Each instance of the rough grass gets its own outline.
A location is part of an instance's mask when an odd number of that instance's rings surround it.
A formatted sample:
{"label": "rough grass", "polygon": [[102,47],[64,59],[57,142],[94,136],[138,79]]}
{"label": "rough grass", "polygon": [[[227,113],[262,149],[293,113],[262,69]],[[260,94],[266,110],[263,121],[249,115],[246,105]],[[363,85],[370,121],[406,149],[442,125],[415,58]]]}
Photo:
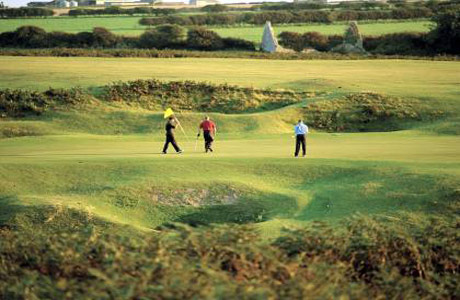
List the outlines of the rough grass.
{"label": "rough grass", "polygon": [[[20,26],[29,25],[37,26],[49,31],[79,32],[86,31],[90,31],[95,27],[104,27],[117,34],[136,36],[142,34],[147,27],[138,24],[141,17],[117,16],[115,17],[95,17],[73,18],[23,19],[16,19],[0,20],[0,32],[13,31]],[[430,21],[410,21],[408,22],[398,22],[368,23],[360,25],[360,31],[366,35],[379,35],[406,31],[423,32],[429,31]],[[312,31],[316,31],[325,34],[342,34],[347,26],[343,24],[324,25],[305,24],[297,26],[275,26],[276,34],[285,31],[303,32]],[[253,26],[249,27],[211,28],[224,37],[234,37],[248,39],[259,43],[262,35],[263,26]]]}
{"label": "rough grass", "polygon": [[167,226],[154,233],[137,233],[123,227],[105,222],[92,215],[59,207],[45,207],[20,213],[0,231],[0,236],[4,242],[0,244],[0,297],[9,299],[32,298],[96,298],[100,299],[121,298],[196,298],[205,299],[228,298],[280,298],[301,299],[306,297],[323,298],[347,297],[360,298],[449,298],[455,296],[459,260],[456,228],[458,219],[431,217],[427,222],[411,224],[361,217],[344,222],[341,229],[332,228],[324,224],[314,224],[303,229],[284,232],[282,237],[270,243],[264,242],[252,227],[220,226],[210,228],[196,229],[181,225]]}

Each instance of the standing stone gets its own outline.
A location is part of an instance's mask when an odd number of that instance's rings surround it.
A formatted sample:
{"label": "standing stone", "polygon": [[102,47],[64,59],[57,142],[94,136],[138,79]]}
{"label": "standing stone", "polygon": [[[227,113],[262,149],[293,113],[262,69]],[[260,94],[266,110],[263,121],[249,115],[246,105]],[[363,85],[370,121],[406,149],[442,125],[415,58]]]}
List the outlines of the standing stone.
{"label": "standing stone", "polygon": [[261,50],[265,52],[273,53],[277,51],[280,47],[276,38],[270,21],[267,21],[264,27],[264,29],[262,39]]}
{"label": "standing stone", "polygon": [[363,48],[363,42],[362,37],[359,31],[356,21],[351,21],[353,22],[350,22],[349,26],[345,32],[344,38],[344,42],[355,46],[356,47]]}
{"label": "standing stone", "polygon": [[366,52],[363,46],[363,40],[358,28],[356,21],[352,21],[349,25],[345,32],[344,36],[343,43],[332,49],[333,52],[337,52],[347,54],[353,53],[360,54],[365,54]]}

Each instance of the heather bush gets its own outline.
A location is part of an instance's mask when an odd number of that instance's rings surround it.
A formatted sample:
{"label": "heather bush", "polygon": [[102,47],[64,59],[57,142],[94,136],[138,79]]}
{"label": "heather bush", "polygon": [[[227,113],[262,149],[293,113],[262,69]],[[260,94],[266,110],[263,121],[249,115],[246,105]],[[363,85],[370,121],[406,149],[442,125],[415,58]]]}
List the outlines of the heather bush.
{"label": "heather bush", "polygon": [[42,93],[36,91],[18,90],[4,89],[6,90],[0,90],[0,117],[4,118],[7,117],[23,117],[31,115],[40,115],[49,109],[61,105],[74,105],[85,102],[89,95],[84,94],[82,90],[78,88],[73,88],[68,90],[62,89],[54,89],[50,88],[50,89]]}
{"label": "heather bush", "polygon": [[386,221],[382,219],[357,216],[342,222],[341,226],[331,226],[326,223],[313,223],[302,228],[285,230],[274,242],[264,241],[252,225],[216,225],[194,228],[181,224],[166,224],[151,232],[143,232],[107,222],[89,214],[66,208],[45,206],[26,209],[17,213],[14,218],[4,223],[0,230],[0,297],[6,299],[29,298],[105,298],[109,297],[120,298],[287,298],[291,299],[348,297],[357,298],[455,298],[459,268],[457,219],[450,217],[434,217],[420,224]]}
{"label": "heather bush", "polygon": [[145,108],[158,110],[163,108],[170,107],[177,110],[200,111],[209,112],[214,111],[228,113],[232,113],[251,112],[277,108],[298,102],[307,97],[307,93],[300,92],[263,90],[226,85],[214,85],[192,81],[170,82],[164,82],[156,80],[137,80],[135,81],[115,83],[104,87],[104,99],[108,101],[121,101],[135,105],[139,105]]}
{"label": "heather bush", "polygon": [[331,101],[323,101],[312,103],[306,106],[304,112],[305,118],[309,125],[315,128],[330,131],[387,131],[403,129],[411,123],[424,120],[432,120],[444,116],[445,112],[431,108],[423,104],[416,100],[403,99],[372,93],[361,93],[357,94],[351,94],[337,100]]}

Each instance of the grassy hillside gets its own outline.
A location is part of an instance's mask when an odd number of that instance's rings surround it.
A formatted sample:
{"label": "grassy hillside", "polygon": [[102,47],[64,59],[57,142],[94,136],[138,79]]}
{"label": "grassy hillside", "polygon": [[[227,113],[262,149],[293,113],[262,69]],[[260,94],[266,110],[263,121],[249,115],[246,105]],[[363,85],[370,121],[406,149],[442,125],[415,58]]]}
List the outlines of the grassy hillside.
{"label": "grassy hillside", "polygon": [[[48,31],[55,31],[74,32],[91,31],[93,27],[104,27],[117,34],[128,35],[134,36],[139,35],[147,28],[138,24],[141,17],[118,16],[116,17],[95,17],[73,18],[24,19],[18,19],[0,20],[0,32],[8,31],[12,31],[21,26],[28,25],[32,25],[40,27]],[[409,21],[407,22],[400,22],[368,23],[360,25],[361,33],[367,35],[379,35],[406,31],[423,32],[429,31],[430,21]],[[285,31],[290,31],[299,32],[316,31],[325,34],[343,34],[346,24],[321,25],[305,24],[297,26],[276,26],[274,30],[278,33]],[[251,40],[256,42],[260,42],[263,29],[262,25],[252,27],[212,28],[215,31],[224,37],[236,37]]]}
{"label": "grassy hillside", "polygon": [[208,81],[214,83],[224,83],[273,89],[280,88],[307,91],[327,91],[335,93],[354,91],[373,91],[390,95],[427,99],[436,102],[432,105],[442,105],[439,101],[457,101],[459,96],[458,85],[460,78],[457,62],[394,60],[370,60],[348,61],[323,60],[317,61],[289,61],[234,59],[174,59],[92,58],[18,57],[0,57],[0,88],[24,88],[44,90],[50,87],[71,87],[77,85],[84,87],[92,87],[119,80],[145,79],[156,78],[163,80],[187,80]]}

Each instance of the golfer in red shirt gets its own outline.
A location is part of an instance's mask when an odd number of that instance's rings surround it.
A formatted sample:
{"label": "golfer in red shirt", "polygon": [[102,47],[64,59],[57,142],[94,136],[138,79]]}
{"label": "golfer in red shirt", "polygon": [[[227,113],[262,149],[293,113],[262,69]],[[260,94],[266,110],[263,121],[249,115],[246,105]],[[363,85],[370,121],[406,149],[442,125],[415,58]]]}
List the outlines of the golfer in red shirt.
{"label": "golfer in red shirt", "polygon": [[205,150],[206,154],[209,151],[213,152],[213,150],[211,147],[214,140],[214,138],[216,134],[216,127],[215,123],[210,120],[208,116],[206,116],[204,120],[199,125],[197,137],[201,136],[200,135],[201,130],[203,130],[203,134],[205,142]]}

